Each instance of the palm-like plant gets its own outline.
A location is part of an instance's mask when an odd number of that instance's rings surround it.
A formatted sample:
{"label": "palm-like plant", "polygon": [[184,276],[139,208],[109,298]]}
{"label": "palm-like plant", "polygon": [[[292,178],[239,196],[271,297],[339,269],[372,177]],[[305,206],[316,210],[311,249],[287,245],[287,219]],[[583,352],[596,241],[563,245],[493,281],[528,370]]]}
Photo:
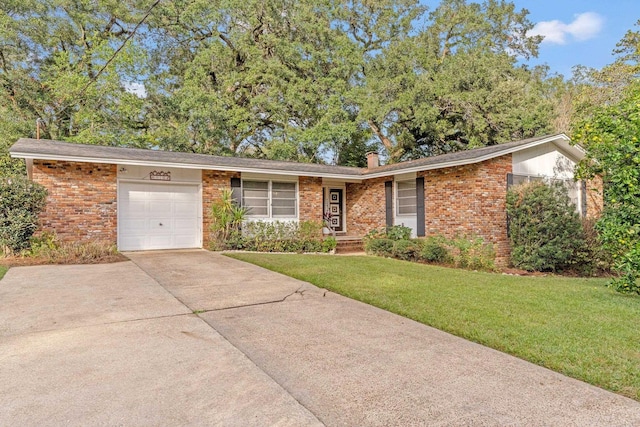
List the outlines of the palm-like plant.
{"label": "palm-like plant", "polygon": [[231,190],[223,188],[220,199],[213,203],[211,207],[211,224],[210,228],[212,235],[212,239],[216,249],[225,249],[230,238],[233,234],[241,232],[242,224],[248,212],[248,209],[239,205],[233,198]]}

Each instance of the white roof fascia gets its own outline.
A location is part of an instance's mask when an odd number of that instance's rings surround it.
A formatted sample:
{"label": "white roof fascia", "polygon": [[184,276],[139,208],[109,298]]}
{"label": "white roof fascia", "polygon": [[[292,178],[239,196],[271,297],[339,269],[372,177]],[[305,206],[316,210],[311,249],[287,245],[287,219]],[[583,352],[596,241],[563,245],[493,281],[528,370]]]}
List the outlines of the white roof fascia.
{"label": "white roof fascia", "polygon": [[101,158],[36,154],[16,152],[11,153],[11,158],[19,158],[39,160],[46,160],[69,161],[109,164],[136,165],[158,167],[173,167],[189,169],[214,170],[219,170],[237,172],[286,175],[291,176],[297,176],[316,177],[341,180],[347,182],[359,183],[366,179],[384,177],[412,173],[429,170],[440,169],[478,163],[498,157],[551,142],[560,148],[572,154],[583,154],[577,158],[584,157],[584,151],[578,146],[569,146],[570,139],[564,134],[559,134],[550,137],[538,140],[522,145],[495,152],[482,156],[469,159],[458,160],[428,165],[421,165],[412,167],[369,173],[359,176],[346,174],[317,172],[319,173],[297,171],[229,166],[217,166],[204,164],[130,160],[111,158]]}
{"label": "white roof fascia", "polygon": [[244,167],[224,166],[218,166],[202,164],[133,160],[109,158],[99,158],[70,156],[48,155],[16,152],[12,152],[10,157],[17,158],[40,160],[83,162],[109,164],[131,165],[170,168],[198,169],[205,170],[218,170],[245,173],[274,174],[279,175],[312,177],[329,178],[338,179],[347,182],[353,182],[358,183],[362,182],[362,178],[346,174],[331,174],[319,172],[318,173],[310,172],[281,170]]}

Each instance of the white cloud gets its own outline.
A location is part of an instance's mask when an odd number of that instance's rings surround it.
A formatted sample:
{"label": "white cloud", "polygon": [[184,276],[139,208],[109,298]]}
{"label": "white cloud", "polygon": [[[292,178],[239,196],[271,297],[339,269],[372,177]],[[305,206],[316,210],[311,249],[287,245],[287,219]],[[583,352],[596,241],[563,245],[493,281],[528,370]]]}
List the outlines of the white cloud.
{"label": "white cloud", "polygon": [[599,34],[602,29],[604,20],[599,14],[591,12],[588,12],[576,15],[574,20],[568,24],[558,20],[546,21],[539,22],[528,34],[530,36],[540,35],[544,37],[543,43],[567,44],[568,35],[577,41],[583,41],[593,38]]}
{"label": "white cloud", "polygon": [[123,85],[125,90],[130,93],[135,95],[141,98],[145,98],[147,95],[146,89],[143,83],[135,82],[124,82]]}

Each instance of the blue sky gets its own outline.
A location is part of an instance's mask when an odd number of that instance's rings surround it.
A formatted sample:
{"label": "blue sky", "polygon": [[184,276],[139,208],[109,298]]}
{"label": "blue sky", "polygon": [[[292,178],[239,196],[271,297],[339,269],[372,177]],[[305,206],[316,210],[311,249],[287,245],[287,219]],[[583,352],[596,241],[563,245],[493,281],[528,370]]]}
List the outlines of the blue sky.
{"label": "blue sky", "polygon": [[[640,18],[640,0],[512,0],[518,10],[524,8],[529,11],[529,19],[536,24],[535,32],[546,37],[540,47],[539,56],[527,63],[532,65],[545,63],[550,66],[552,72],[562,74],[566,78],[570,78],[572,66],[583,65],[599,69],[615,60],[612,51],[618,42],[629,29],[640,30],[635,24]],[[438,0],[423,0],[423,3],[429,6],[430,10],[438,4]]]}

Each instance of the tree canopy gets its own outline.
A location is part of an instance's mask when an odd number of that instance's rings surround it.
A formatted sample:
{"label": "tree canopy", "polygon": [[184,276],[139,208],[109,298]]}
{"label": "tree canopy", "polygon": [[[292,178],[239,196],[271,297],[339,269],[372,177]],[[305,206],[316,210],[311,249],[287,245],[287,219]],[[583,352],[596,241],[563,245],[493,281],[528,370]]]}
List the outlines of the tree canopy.
{"label": "tree canopy", "polygon": [[[640,294],[640,205],[640,83],[637,78],[640,71],[640,31],[629,31],[619,44],[616,52],[621,56],[612,64],[592,74],[604,84],[585,86],[577,101],[580,115],[574,126],[573,139],[586,149],[587,157],[579,166],[578,171],[581,177],[591,178],[596,175],[602,176],[604,180],[604,211],[598,225],[603,244],[612,253],[616,268],[622,275],[612,282],[618,290]],[[586,100],[587,94],[601,98],[597,105]]]}
{"label": "tree canopy", "polygon": [[41,121],[42,137],[96,144],[148,147],[179,151],[355,165],[365,164],[364,152],[379,148],[390,162],[523,138],[551,131],[554,100],[549,97],[549,77],[544,68],[530,68],[519,63],[536,54],[540,37],[526,37],[532,26],[525,10],[517,11],[512,3],[502,0],[467,1],[444,0],[430,13],[415,0],[222,0],[214,3],[203,0],[178,0],[165,3],[151,0],[102,0],[83,2],[67,0],[1,0],[0,27],[0,133],[3,156],[1,166],[5,172],[20,166],[6,158],[6,149],[20,136],[34,136],[36,119]]}

